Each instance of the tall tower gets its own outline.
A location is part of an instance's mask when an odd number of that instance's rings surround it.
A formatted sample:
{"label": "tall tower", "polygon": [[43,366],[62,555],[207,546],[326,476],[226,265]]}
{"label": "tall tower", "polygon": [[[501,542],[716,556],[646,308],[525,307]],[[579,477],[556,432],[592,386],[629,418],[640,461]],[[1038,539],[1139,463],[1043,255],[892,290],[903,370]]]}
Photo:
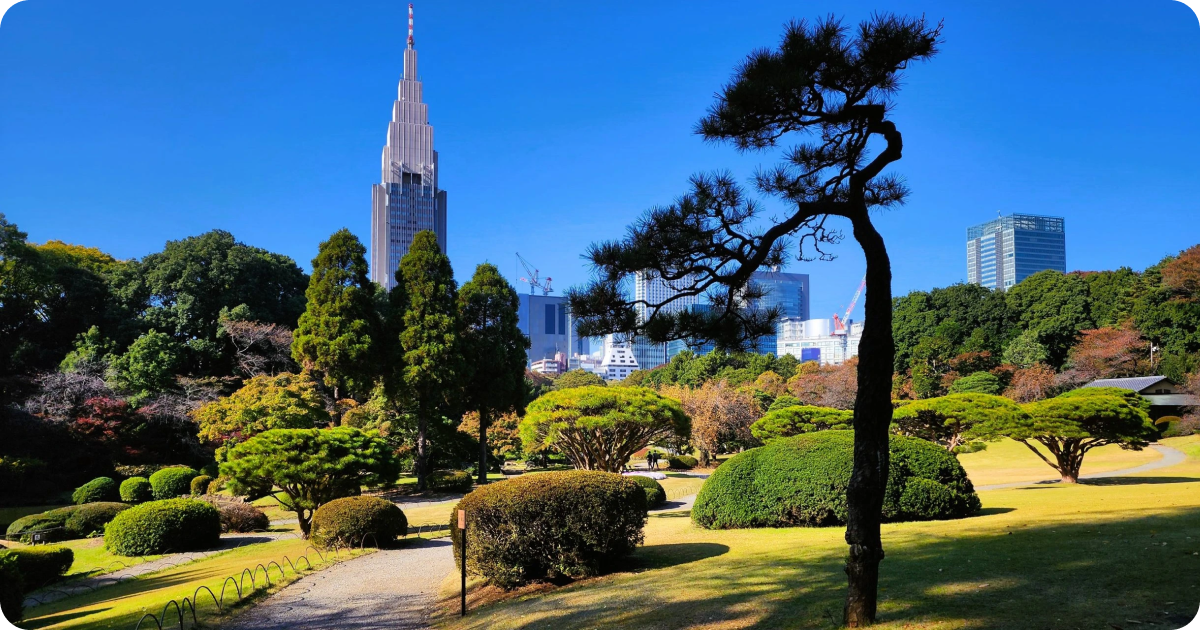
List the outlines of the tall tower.
{"label": "tall tower", "polygon": [[433,128],[428,122],[427,105],[422,102],[422,86],[417,73],[417,52],[414,47],[413,26],[413,5],[409,3],[407,46],[403,53],[403,76],[399,83],[397,100],[393,104],[392,116],[382,154],[382,170],[381,183],[372,185],[371,279],[389,289],[395,285],[395,272],[417,233],[426,230],[435,231],[440,249],[446,252],[447,212],[447,193],[438,186],[438,155],[433,146]]}
{"label": "tall tower", "polygon": [[992,221],[968,228],[967,240],[968,283],[977,284],[996,290],[1007,290],[1030,275],[1048,269],[1065,273],[1065,223],[1063,218],[1035,215],[1014,214],[1000,217]]}

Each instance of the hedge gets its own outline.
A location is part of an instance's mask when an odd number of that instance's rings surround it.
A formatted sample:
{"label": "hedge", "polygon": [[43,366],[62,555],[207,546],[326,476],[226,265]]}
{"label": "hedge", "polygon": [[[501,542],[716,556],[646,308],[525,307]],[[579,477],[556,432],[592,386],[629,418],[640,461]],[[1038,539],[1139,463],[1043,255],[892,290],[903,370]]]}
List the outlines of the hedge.
{"label": "hedge", "polygon": [[193,478],[190,483],[190,494],[193,496],[201,496],[207,493],[208,488],[213,479],[213,477],[201,474]]}
{"label": "hedge", "polygon": [[666,496],[665,491],[661,485],[654,479],[645,476],[635,475],[626,475],[625,477],[633,481],[643,488],[647,498],[647,506],[651,509],[658,508],[666,502]]}
{"label": "hedge", "polygon": [[70,548],[55,546],[38,546],[0,551],[0,557],[8,557],[15,558],[25,593],[32,591],[50,584],[66,574],[74,560],[74,553]]}
{"label": "hedge", "polygon": [[172,499],[189,494],[191,481],[200,473],[189,467],[172,467],[159,470],[149,477],[153,492],[154,500]]}
{"label": "hedge", "polygon": [[30,543],[34,532],[45,532],[46,536],[43,540],[47,542],[67,540],[70,536],[66,529],[66,522],[74,511],[80,509],[81,506],[69,506],[37,514],[29,515],[16,520],[6,529],[6,539],[11,540],[18,540],[23,543]]}
{"label": "hedge", "polygon": [[642,542],[647,513],[646,494],[638,483],[618,474],[579,470],[526,475],[478,488],[459,501],[451,515],[450,523],[456,563],[463,562],[457,519],[458,510],[466,510],[468,544],[467,569],[500,588],[511,589],[533,580],[588,577],[609,569],[616,561],[632,552]]}
{"label": "hedge", "polygon": [[337,545],[357,547],[362,546],[384,547],[393,543],[396,539],[406,536],[408,528],[407,518],[400,508],[391,502],[378,497],[358,496],[335,499],[321,506],[313,516],[310,539],[320,547],[327,548]]}
{"label": "hedge", "polygon": [[24,585],[17,559],[6,555],[0,555],[0,609],[5,619],[14,624],[23,617]]}
{"label": "hedge", "polygon": [[118,486],[112,478],[106,477],[98,477],[77,488],[72,495],[73,502],[77,505],[82,505],[88,503],[119,500]]}
{"label": "hedge", "polygon": [[677,456],[671,456],[667,458],[668,464],[670,469],[681,469],[686,470],[694,468],[698,465],[698,460],[694,457],[686,455],[681,455]]}
{"label": "hedge", "polygon": [[[692,510],[693,522],[711,529],[756,527],[820,526],[846,523],[846,493],[853,462],[853,432],[832,430],[779,439],[763,447],[748,450],[729,459],[712,474],[701,488]],[[883,509],[884,521],[925,520],[959,518],[975,513],[980,507],[980,502],[964,470],[952,454],[930,442],[903,436],[890,436],[891,462]]]}
{"label": "hedge", "polygon": [[219,511],[212,505],[196,499],[181,498],[148,502],[131,508],[117,515],[107,526],[104,541],[109,551],[118,555],[133,556],[179,552],[210,548],[219,542],[221,528]]}
{"label": "hedge", "polygon": [[472,476],[468,472],[460,470],[438,470],[429,474],[427,478],[428,489],[435,490],[462,492],[466,492],[470,491],[473,485]]}
{"label": "hedge", "polygon": [[148,479],[144,477],[137,476],[124,480],[120,486],[120,497],[122,501],[129,503],[142,503],[153,499],[153,489]]}
{"label": "hedge", "polygon": [[270,525],[269,517],[260,509],[247,503],[230,503],[217,505],[220,515],[221,528],[223,532],[232,532],[243,533],[267,530]]}
{"label": "hedge", "polygon": [[117,502],[97,502],[80,506],[72,512],[65,522],[65,526],[69,535],[74,538],[83,538],[88,537],[98,532],[103,533],[105,527],[116,515],[130,507],[126,504]]}

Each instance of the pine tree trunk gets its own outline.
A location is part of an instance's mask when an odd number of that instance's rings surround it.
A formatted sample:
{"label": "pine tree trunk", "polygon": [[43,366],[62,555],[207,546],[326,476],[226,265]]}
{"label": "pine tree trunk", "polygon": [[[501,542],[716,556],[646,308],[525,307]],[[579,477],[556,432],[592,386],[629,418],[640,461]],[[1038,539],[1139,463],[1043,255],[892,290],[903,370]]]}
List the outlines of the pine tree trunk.
{"label": "pine tree trunk", "polygon": [[478,477],[478,484],[482,486],[487,483],[487,462],[489,451],[487,441],[488,414],[485,408],[479,409],[479,437],[480,447]]}
{"label": "pine tree trunk", "polygon": [[854,457],[852,474],[847,493],[848,520],[846,538],[850,551],[845,569],[848,577],[848,591],[844,612],[844,624],[850,627],[861,627],[874,623],[876,614],[879,565],[884,556],[880,533],[881,513],[889,469],[889,428],[892,414],[891,395],[894,348],[892,333],[892,307],[890,263],[882,237],[871,224],[864,209],[861,217],[854,220],[854,235],[866,255],[867,269],[863,335],[859,344],[858,386],[854,408]]}

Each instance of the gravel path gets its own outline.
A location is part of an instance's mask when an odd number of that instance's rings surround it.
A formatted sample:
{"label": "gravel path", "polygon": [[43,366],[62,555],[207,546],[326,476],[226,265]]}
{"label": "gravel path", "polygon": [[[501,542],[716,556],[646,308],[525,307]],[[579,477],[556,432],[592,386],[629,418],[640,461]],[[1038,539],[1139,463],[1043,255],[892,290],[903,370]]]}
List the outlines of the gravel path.
{"label": "gravel path", "polygon": [[296,581],[222,627],[231,630],[285,630],[296,628],[319,630],[383,628],[407,630],[427,627],[427,615],[442,581],[454,568],[451,543],[445,538],[433,540],[412,539],[402,548],[379,551],[342,562]]}
{"label": "gravel path", "polygon": [[[1149,446],[1163,456],[1159,459],[1137,467],[1085,475],[1081,475],[1079,479],[1093,479],[1117,477],[1122,477],[1174,466],[1186,461],[1186,455],[1182,452],[1171,447],[1155,444]],[[1020,482],[980,486],[976,486],[975,490],[995,490],[1041,484],[1061,483],[1059,479]]]}

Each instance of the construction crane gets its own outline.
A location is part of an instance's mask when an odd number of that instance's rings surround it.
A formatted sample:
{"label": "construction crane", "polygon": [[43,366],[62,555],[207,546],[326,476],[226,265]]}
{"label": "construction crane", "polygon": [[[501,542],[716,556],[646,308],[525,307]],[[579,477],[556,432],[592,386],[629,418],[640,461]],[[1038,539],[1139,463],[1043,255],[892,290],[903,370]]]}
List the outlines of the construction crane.
{"label": "construction crane", "polygon": [[516,257],[518,261],[524,268],[529,277],[521,277],[519,281],[530,284],[530,295],[534,295],[534,289],[539,287],[542,291],[542,295],[549,295],[552,291],[551,285],[552,277],[547,277],[543,280],[539,278],[539,270],[533,268],[531,264],[517,252]]}
{"label": "construction crane", "polygon": [[846,327],[849,321],[850,316],[865,287],[865,274],[858,288],[844,314],[840,319],[837,313],[833,314],[834,329],[831,334],[838,335],[846,335],[848,331]]}

